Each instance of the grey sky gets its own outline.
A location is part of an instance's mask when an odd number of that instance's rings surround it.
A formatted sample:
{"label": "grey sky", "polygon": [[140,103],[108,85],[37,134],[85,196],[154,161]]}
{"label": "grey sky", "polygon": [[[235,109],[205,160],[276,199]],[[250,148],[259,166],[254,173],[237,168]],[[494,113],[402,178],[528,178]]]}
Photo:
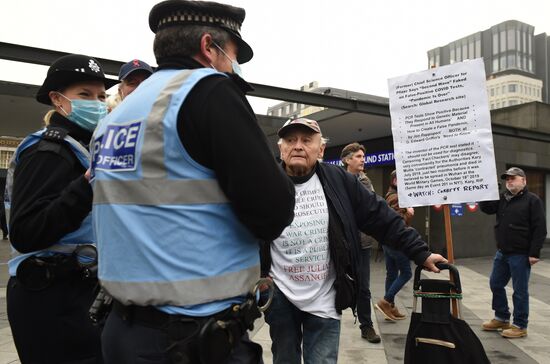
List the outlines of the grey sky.
{"label": "grey sky", "polygon": [[[255,57],[242,67],[247,81],[295,89],[313,80],[318,80],[321,86],[328,86],[388,97],[387,78],[427,69],[426,51],[506,20],[514,19],[533,25],[536,33],[550,33],[550,0],[492,0],[432,1],[390,0],[386,1],[350,0],[329,1],[321,0],[281,0],[277,1],[225,0],[229,4],[244,7],[248,13],[241,33],[255,51]],[[124,61],[139,58],[156,65],[152,50],[153,35],[148,26],[148,12],[158,0],[56,0],[46,1],[38,0],[20,1],[8,0],[3,2],[0,14],[0,41],[71,52]],[[46,67],[21,65],[3,60],[0,64],[0,79],[38,84],[42,82],[46,71]],[[265,113],[266,107],[276,101],[253,102],[255,112]]]}

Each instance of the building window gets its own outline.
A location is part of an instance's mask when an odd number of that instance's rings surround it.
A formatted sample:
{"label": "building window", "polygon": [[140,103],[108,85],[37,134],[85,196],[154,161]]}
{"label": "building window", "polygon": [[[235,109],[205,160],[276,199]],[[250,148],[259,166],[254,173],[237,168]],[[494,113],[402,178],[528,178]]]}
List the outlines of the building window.
{"label": "building window", "polygon": [[516,55],[514,54],[508,54],[507,58],[507,62],[508,68],[515,68],[516,66]]}
{"label": "building window", "polygon": [[477,58],[475,56],[474,45],[474,41],[472,40],[471,39],[468,45],[468,57],[471,59]]}
{"label": "building window", "polygon": [[493,60],[493,73],[499,71],[498,57],[494,57]]}
{"label": "building window", "polygon": [[435,65],[437,67],[439,67],[440,63],[440,54],[438,53],[436,54]]}
{"label": "building window", "polygon": [[499,102],[497,102],[496,107],[499,108],[501,107],[501,103]]}
{"label": "building window", "polygon": [[504,84],[502,87],[502,94],[504,95],[506,92],[506,87]]}
{"label": "building window", "polygon": [[496,33],[493,33],[493,55],[497,55],[499,53],[498,50],[498,33],[494,32]]}
{"label": "building window", "polygon": [[508,87],[508,92],[513,93],[515,93],[517,88],[517,85],[515,84],[509,84]]}
{"label": "building window", "polygon": [[476,39],[475,44],[475,58],[477,58],[481,57],[481,41],[480,39]]}
{"label": "building window", "polygon": [[451,46],[452,48],[450,50],[450,62],[451,64],[455,63],[456,58],[455,57],[455,50],[453,46]]}
{"label": "building window", "polygon": [[494,103],[492,103],[491,102],[490,109],[494,109],[495,107]]}
{"label": "building window", "polygon": [[[506,31],[504,30],[503,29],[500,33],[500,52],[505,52],[506,50]],[[502,68],[502,65],[501,66]]]}
{"label": "building window", "polygon": [[494,88],[491,88],[490,91],[490,96],[495,96],[495,93],[494,90],[495,92]]}
{"label": "building window", "polygon": [[462,59],[464,60],[470,58],[470,56],[468,54],[468,47],[466,42],[464,41],[463,40],[462,49]]}
{"label": "building window", "polygon": [[523,31],[525,32],[522,32],[523,37],[522,52],[527,53],[527,32]]}
{"label": "building window", "polygon": [[11,158],[14,153],[15,150],[0,150],[0,168],[4,169],[8,169]]}
{"label": "building window", "polygon": [[517,105],[518,103],[518,101],[516,100],[510,100],[509,102],[509,106]]}
{"label": "building window", "polygon": [[460,45],[457,45],[456,48],[456,61],[458,62],[462,61],[462,58],[461,49]]}
{"label": "building window", "polygon": [[501,55],[500,58],[500,70],[504,70],[507,69],[506,56],[507,55]]}
{"label": "building window", "polygon": [[507,34],[507,50],[515,50],[516,48],[516,34],[514,29],[508,29]]}

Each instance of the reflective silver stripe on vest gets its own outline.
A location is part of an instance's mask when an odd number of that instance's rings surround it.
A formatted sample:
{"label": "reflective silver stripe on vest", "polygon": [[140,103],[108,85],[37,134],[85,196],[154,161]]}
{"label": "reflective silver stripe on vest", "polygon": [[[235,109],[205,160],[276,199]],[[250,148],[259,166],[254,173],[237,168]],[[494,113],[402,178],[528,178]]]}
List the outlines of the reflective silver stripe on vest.
{"label": "reflective silver stripe on vest", "polygon": [[171,101],[172,96],[185,82],[193,72],[192,70],[183,70],[170,80],[167,85],[160,93],[154,103],[151,111],[147,117],[144,139],[141,155],[142,180],[95,180],[93,200],[94,204],[105,204],[109,203],[118,204],[164,205],[212,203],[227,203],[228,200],[215,179],[189,180],[167,179],[167,173],[164,162],[164,131],[163,120]]}
{"label": "reflective silver stripe on vest", "polygon": [[167,177],[164,160],[164,129],[163,120],[168,109],[172,97],[179,89],[193,72],[192,70],[183,70],[170,80],[167,85],[160,93],[154,103],[151,111],[146,120],[147,120],[141,156],[141,160],[142,174],[144,179],[150,178],[163,179]]}
{"label": "reflective silver stripe on vest", "polygon": [[[260,266],[256,265],[248,269],[230,273],[222,276],[210,277],[201,279],[167,282],[118,282],[101,280],[101,283],[103,287],[124,305],[129,305],[133,304],[146,306],[149,305],[165,305],[184,306],[205,303],[246,294],[254,285],[258,280],[260,276]],[[200,302],[196,299],[200,297]]]}
{"label": "reflective silver stripe on vest", "polygon": [[94,204],[119,204],[160,205],[194,204],[213,203],[228,203],[227,198],[219,186],[217,180],[208,179],[206,180],[136,180],[131,181],[101,180],[96,180],[94,188]]}

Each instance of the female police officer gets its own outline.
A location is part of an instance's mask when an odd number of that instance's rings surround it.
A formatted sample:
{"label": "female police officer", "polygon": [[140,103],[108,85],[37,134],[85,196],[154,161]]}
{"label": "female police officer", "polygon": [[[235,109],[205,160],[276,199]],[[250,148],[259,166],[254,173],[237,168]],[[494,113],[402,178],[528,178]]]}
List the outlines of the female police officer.
{"label": "female police officer", "polygon": [[106,78],[98,61],[88,56],[71,54],[57,59],[49,68],[47,76],[36,97],[37,101],[55,107],[45,116],[46,128],[28,136],[18,147],[9,169],[14,179],[8,178],[8,195],[11,203],[10,220],[10,236],[15,255],[9,262],[9,279],[7,291],[7,310],[14,341],[22,363],[101,363],[100,333],[87,318],[87,312],[94,298],[97,279],[89,274],[94,257],[83,257],[81,253],[95,243],[91,223],[92,191],[84,175],[89,166],[89,155],[87,147],[97,123],[107,114],[105,90],[118,82]]}

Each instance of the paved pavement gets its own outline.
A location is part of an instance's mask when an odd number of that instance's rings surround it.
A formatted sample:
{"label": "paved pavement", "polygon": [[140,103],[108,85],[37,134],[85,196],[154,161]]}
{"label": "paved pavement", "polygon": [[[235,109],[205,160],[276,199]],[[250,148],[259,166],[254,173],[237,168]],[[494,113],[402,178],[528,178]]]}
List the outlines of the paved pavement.
{"label": "paved pavement", "polygon": [[[547,245],[542,254],[543,261],[533,267],[530,283],[530,320],[527,338],[511,340],[503,338],[497,333],[480,331],[481,322],[492,317],[491,294],[487,284],[492,264],[492,257],[457,259],[456,264],[460,272],[463,289],[462,312],[464,318],[481,340],[492,363],[521,364],[546,363],[550,361],[550,288],[550,246]],[[358,324],[354,324],[354,319],[348,309],[343,315],[339,357],[339,363],[354,363],[393,364],[402,363],[409,320],[394,322],[387,322],[380,313],[373,309],[373,318],[376,330],[382,336],[382,344],[372,344],[361,338]],[[0,364],[19,363],[7,320],[5,290],[8,275],[6,262],[9,256],[8,244],[4,241],[0,241]],[[372,261],[371,266],[371,288],[374,302],[384,294],[385,267],[382,261]],[[262,344],[264,351],[264,359],[266,364],[272,363],[268,326],[258,319],[256,329],[252,334],[254,340]],[[400,311],[409,314],[412,310],[412,282],[409,282],[397,296],[396,301]],[[511,289],[509,289],[509,300],[511,304]],[[440,277],[448,279],[443,273]]]}

